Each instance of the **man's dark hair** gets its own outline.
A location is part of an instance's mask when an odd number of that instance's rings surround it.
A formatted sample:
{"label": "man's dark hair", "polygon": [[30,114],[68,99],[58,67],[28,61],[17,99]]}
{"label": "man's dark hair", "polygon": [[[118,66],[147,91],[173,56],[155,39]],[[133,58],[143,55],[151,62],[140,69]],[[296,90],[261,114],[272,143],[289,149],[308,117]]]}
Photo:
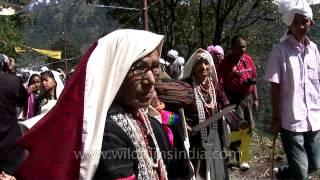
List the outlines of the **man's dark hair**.
{"label": "man's dark hair", "polygon": [[232,37],[231,42],[231,46],[233,46],[241,39],[245,40],[245,38],[241,35],[236,35]]}

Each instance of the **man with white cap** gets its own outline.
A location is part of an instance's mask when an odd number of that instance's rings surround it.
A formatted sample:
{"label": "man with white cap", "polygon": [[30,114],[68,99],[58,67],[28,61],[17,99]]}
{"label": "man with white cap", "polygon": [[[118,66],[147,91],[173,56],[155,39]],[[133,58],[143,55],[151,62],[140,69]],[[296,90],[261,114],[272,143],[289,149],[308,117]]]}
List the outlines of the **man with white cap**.
{"label": "man with white cap", "polygon": [[40,72],[43,73],[41,72],[49,71],[49,68],[46,66],[44,66],[40,68]]}
{"label": "man with white cap", "polygon": [[[171,79],[171,78],[166,72],[166,67],[170,65],[170,63],[165,61],[163,58],[160,58],[159,61],[159,71],[160,71],[158,75],[158,77],[156,77],[156,81],[166,79]],[[156,74],[155,72],[154,74]]]}
{"label": "man with white cap", "polygon": [[182,61],[181,57],[177,56],[179,55],[177,51],[172,49],[167,53],[167,61],[171,64],[168,67],[167,72],[170,77],[174,79],[178,79],[181,72],[182,72],[182,68],[183,64],[181,64],[181,62],[184,63],[184,58]]}
{"label": "man with white cap", "polygon": [[316,44],[311,41],[306,35],[311,26],[313,25],[311,5],[317,3],[304,0],[284,0],[275,2],[279,5],[279,11],[283,14],[282,20],[289,28],[279,43],[274,46],[269,59],[268,66],[265,79],[271,83],[272,121],[272,132],[275,137],[280,131],[283,147],[288,159],[288,165],[275,169],[277,178],[282,179],[308,179],[308,173],[314,172],[320,168],[320,80],[320,55]]}

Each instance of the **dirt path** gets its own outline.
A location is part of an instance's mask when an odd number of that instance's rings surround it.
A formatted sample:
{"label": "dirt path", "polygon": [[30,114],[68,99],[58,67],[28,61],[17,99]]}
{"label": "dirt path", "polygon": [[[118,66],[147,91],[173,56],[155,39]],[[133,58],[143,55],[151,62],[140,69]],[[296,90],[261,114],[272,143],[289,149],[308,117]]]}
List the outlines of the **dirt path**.
{"label": "dirt path", "polygon": [[[249,164],[251,168],[245,171],[241,171],[238,167],[232,167],[228,169],[230,178],[230,180],[250,180],[271,179],[271,174],[272,172],[271,163],[272,143],[270,139],[265,136],[260,136],[255,133],[254,134],[253,140],[250,145],[250,152],[251,160]],[[281,166],[286,164],[285,154],[283,153],[281,142],[278,140],[276,144],[275,153],[275,167]],[[320,180],[320,171],[318,173],[309,177],[309,179],[314,180]]]}
{"label": "dirt path", "polygon": [[[245,171],[241,171],[238,167],[233,167],[228,169],[229,171],[230,176],[230,180],[237,180],[242,179],[240,180],[263,179],[271,179],[271,175],[272,171],[271,168],[271,164],[270,157],[260,157],[255,159],[250,162],[250,166],[251,168]],[[285,163],[282,161],[276,163],[276,167]]]}

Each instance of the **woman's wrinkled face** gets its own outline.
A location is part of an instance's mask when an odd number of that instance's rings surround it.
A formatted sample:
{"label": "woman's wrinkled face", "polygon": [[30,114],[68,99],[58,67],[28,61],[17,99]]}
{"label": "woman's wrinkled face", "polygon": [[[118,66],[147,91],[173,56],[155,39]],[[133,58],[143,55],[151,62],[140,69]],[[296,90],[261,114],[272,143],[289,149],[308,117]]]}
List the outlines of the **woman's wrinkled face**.
{"label": "woman's wrinkled face", "polygon": [[155,77],[153,73],[156,69],[159,69],[159,61],[160,55],[158,49],[156,49],[140,60],[133,64],[121,86],[119,91],[117,95],[118,100],[124,108],[129,108],[129,111],[135,111],[141,108],[145,108],[149,106],[154,95],[154,91]]}
{"label": "woman's wrinkled face", "polygon": [[209,61],[203,58],[199,58],[201,59],[197,60],[193,67],[193,69],[192,73],[194,77],[198,80],[200,80],[206,77],[210,76],[211,71],[210,69],[210,65]]}
{"label": "woman's wrinkled face", "polygon": [[45,92],[51,92],[55,90],[56,85],[56,81],[52,78],[47,75],[42,75],[41,78],[41,88],[45,90]]}
{"label": "woman's wrinkled face", "polygon": [[41,83],[41,81],[40,76],[36,75],[37,76],[33,76],[31,80],[30,78],[30,85],[34,85],[33,84],[36,86],[35,90],[36,90],[40,89]]}

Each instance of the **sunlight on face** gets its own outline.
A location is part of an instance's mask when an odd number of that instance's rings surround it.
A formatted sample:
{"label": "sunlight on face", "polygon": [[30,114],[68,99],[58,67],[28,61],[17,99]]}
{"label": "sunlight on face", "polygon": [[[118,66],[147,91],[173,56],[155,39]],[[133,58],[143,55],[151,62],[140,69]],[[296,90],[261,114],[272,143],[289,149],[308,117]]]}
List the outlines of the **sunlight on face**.
{"label": "sunlight on face", "polygon": [[56,86],[56,81],[52,78],[47,75],[43,75],[42,77],[41,75],[41,86],[43,90],[44,88],[45,92],[47,92],[48,93],[54,91]]}
{"label": "sunlight on face", "polygon": [[159,68],[159,60],[160,54],[158,49],[156,49],[150,53],[132,66],[130,70],[122,84],[117,96],[122,106],[127,106],[129,109],[134,111],[140,108],[145,108],[149,106],[154,95],[154,91],[155,77],[153,73],[155,69]]}
{"label": "sunlight on face", "polygon": [[311,19],[303,15],[297,14],[294,17],[294,19],[290,27],[289,27],[293,36],[299,39],[303,38],[306,35],[310,28],[312,24],[313,24]]}

